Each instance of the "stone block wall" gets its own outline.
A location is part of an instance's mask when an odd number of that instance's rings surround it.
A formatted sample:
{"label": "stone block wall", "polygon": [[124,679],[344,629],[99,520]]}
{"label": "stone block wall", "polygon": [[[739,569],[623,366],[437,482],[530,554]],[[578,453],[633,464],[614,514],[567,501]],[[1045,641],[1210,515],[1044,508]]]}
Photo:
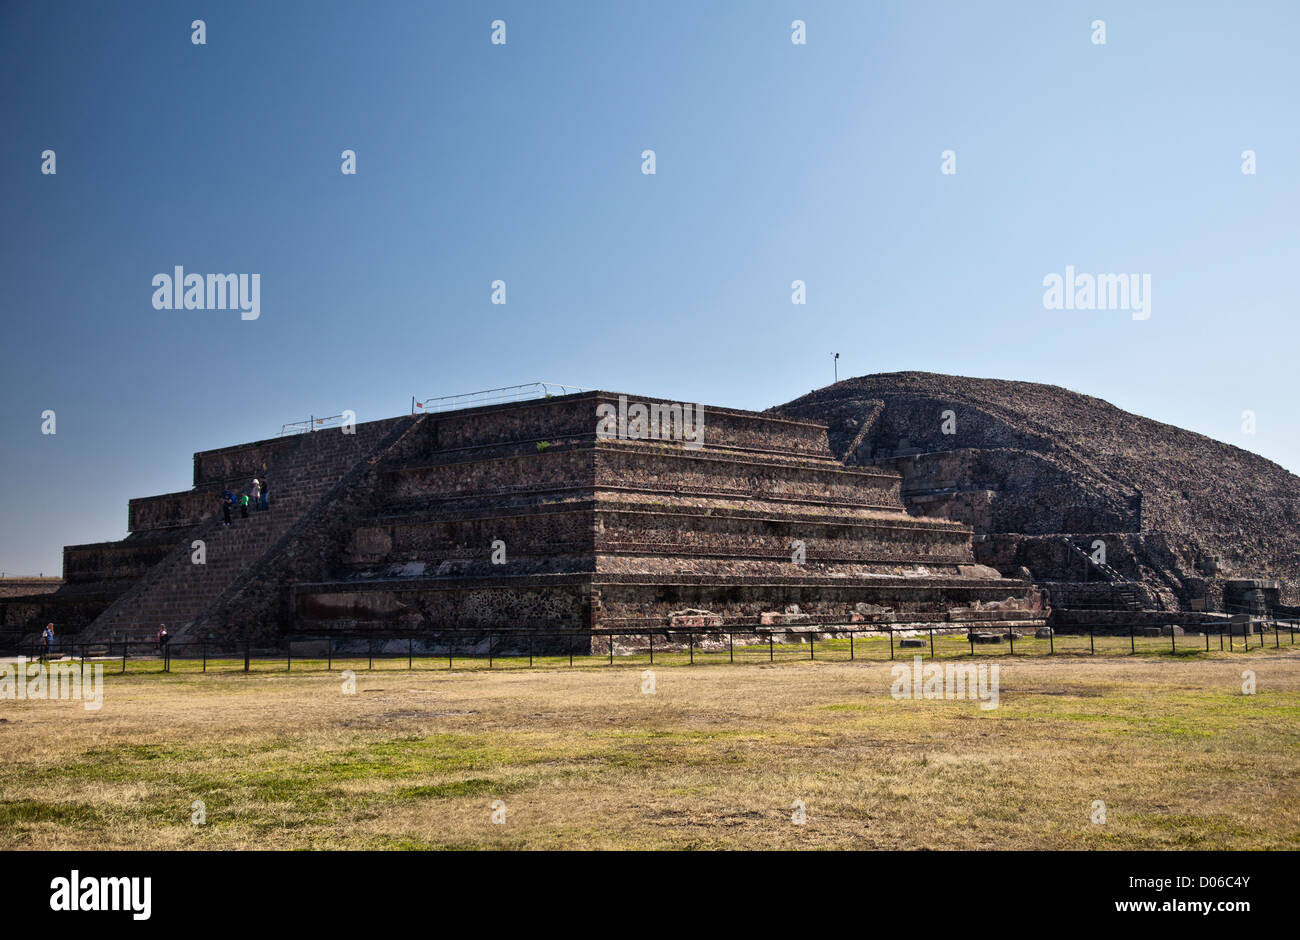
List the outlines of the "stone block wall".
{"label": "stone block wall", "polygon": [[[667,583],[597,580],[601,603],[600,626],[609,629],[646,629],[669,625],[671,612],[686,609],[707,610],[728,626],[761,626],[764,613],[785,613],[792,608],[810,623],[836,623],[905,622],[909,620],[944,621],[971,617],[971,610],[996,609],[1000,616],[1033,618],[1039,615],[1027,594],[1028,584],[1012,582],[973,584],[969,582],[899,578],[862,581],[809,578],[766,579],[741,577],[723,584],[702,577],[696,581],[677,579]],[[958,595],[965,601],[959,608],[953,602]]]}
{"label": "stone block wall", "polygon": [[210,486],[215,487],[219,493],[222,486],[232,481],[248,481],[264,472],[288,450],[298,445],[301,435],[292,435],[212,450],[199,452],[194,455],[194,467],[193,482],[195,487]]}
{"label": "stone block wall", "polygon": [[820,559],[878,559],[922,563],[935,558],[952,564],[970,561],[970,531],[953,526],[916,524],[906,519],[836,519],[797,517],[780,518],[765,514],[720,513],[708,514],[666,510],[650,512],[643,508],[622,510],[602,509],[596,517],[596,547],[603,552],[622,550],[649,554],[686,550],[789,559],[796,539],[805,543],[805,555],[811,562]]}
{"label": "stone block wall", "polygon": [[442,630],[528,629],[579,630],[591,628],[591,594],[588,582],[562,577],[418,581],[397,584],[349,585],[345,589],[303,585],[293,589],[298,633],[369,632],[380,634],[432,632]]}
{"label": "stone block wall", "polygon": [[6,578],[0,579],[0,599],[6,598],[48,594],[59,590],[64,582],[62,578],[25,577],[23,578]]}
{"label": "stone block wall", "polygon": [[394,468],[388,472],[382,485],[385,498],[395,502],[507,493],[513,491],[540,490],[588,485],[593,475],[594,459],[592,450],[574,445],[559,445],[539,452],[535,450],[477,459],[429,463]]}
{"label": "stone block wall", "polygon": [[381,517],[354,528],[340,560],[343,568],[353,568],[420,563],[432,574],[440,562],[450,559],[473,560],[489,566],[494,542],[503,541],[510,570],[521,564],[531,569],[570,570],[577,556],[590,555],[594,546],[593,502],[522,506],[506,513],[477,515],[466,518],[447,518],[442,512],[414,513],[394,518]]}
{"label": "stone block wall", "polygon": [[760,461],[676,449],[606,444],[597,448],[596,483],[602,487],[625,487],[637,489],[692,490],[708,493],[741,494],[756,498],[801,499],[822,503],[840,502],[894,509],[901,507],[897,474],[879,471],[846,469],[832,464],[803,464]]}
{"label": "stone block wall", "polygon": [[[490,406],[428,415],[432,423],[426,428],[431,450],[445,451],[477,447],[495,447],[507,442],[529,442],[570,438],[590,439],[595,435],[597,423],[596,408],[604,403],[619,408],[619,393],[590,392],[500,406]],[[768,414],[704,406],[704,447],[745,449],[829,458],[824,425]],[[627,394],[627,404],[692,404],[656,397]]]}
{"label": "stone block wall", "polygon": [[63,569],[68,584],[89,584],[104,581],[132,581],[141,577],[171,551],[176,543],[171,539],[143,538],[129,539],[119,541],[65,546],[63,554]]}

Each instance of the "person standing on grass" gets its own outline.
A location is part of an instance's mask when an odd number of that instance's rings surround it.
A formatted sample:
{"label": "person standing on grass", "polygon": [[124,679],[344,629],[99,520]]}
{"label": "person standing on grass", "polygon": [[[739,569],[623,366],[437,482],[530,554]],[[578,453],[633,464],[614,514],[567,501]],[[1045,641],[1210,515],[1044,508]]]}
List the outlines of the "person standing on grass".
{"label": "person standing on grass", "polygon": [[241,514],[241,518],[248,518],[249,512],[249,496],[247,491],[242,491],[239,497],[238,502]]}
{"label": "person standing on grass", "polygon": [[156,636],[156,648],[161,655],[165,650],[169,637],[165,625],[161,624],[159,630]]}
{"label": "person standing on grass", "polygon": [[258,478],[253,478],[250,493],[252,509],[256,510],[260,510],[261,492],[261,484]]}

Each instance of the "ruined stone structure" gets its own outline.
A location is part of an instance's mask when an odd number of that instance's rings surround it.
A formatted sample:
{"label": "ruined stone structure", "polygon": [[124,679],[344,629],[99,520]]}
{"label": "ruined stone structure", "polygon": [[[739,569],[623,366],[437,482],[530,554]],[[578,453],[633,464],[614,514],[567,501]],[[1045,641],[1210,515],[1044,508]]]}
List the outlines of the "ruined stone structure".
{"label": "ruined stone structure", "polygon": [[1043,384],[906,372],[867,376],[843,381],[771,410],[784,416],[826,422],[833,451],[847,466],[894,470],[900,474],[902,496],[912,514],[961,521],[974,529],[976,559],[1007,574],[1026,575],[1049,591],[1057,621],[1079,621],[1083,611],[1217,612],[1291,615],[1300,584],[1300,479],[1264,458],[1191,432],[1124,412],[1098,399]]}
{"label": "ruined stone structure", "polygon": [[[66,598],[96,596],[101,609],[83,614],[82,640],[150,637],[162,622],[178,641],[202,637],[223,640],[367,633],[386,636],[426,634],[441,630],[531,629],[549,631],[725,626],[980,622],[1032,628],[1044,622],[1041,595],[1029,582],[975,562],[968,524],[907,513],[900,492],[906,477],[893,466],[846,466],[830,452],[826,425],[785,416],[706,407],[702,448],[676,440],[608,438],[597,433],[597,409],[619,403],[616,393],[585,393],[400,418],[263,441],[195,454],[193,489],[130,501],[127,539],[65,549]],[[272,509],[222,527],[218,494],[264,474],[272,483]],[[194,541],[203,541],[206,564],[194,564]],[[57,616],[65,633],[81,625]]]}

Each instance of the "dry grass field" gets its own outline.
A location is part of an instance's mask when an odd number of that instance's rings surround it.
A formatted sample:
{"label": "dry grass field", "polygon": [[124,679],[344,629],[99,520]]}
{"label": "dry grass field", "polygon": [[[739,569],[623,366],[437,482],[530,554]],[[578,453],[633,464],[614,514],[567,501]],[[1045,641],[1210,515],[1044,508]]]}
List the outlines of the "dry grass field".
{"label": "dry grass field", "polygon": [[[205,675],[188,665],[168,675],[136,665],[123,677],[108,663],[103,709],[87,712],[79,703],[0,701],[0,847],[7,849],[687,848],[1044,849],[1161,848],[1300,849],[1300,650],[1285,647],[1229,655],[978,658],[1000,666],[1000,707],[983,711],[975,701],[894,700],[888,662],[786,660],[771,664],[655,664],[653,695],[643,691],[642,663],[525,669],[438,669],[433,663],[360,662],[255,668],[250,674],[213,662]],[[1257,673],[1257,694],[1242,695],[1242,670]],[[357,669],[355,694],[344,694],[340,671]],[[191,822],[194,800],[207,806],[204,825]],[[791,821],[796,799],[806,805],[806,824]],[[1091,822],[1097,800],[1106,803],[1106,822]],[[491,821],[496,800],[505,805],[505,823]]]}

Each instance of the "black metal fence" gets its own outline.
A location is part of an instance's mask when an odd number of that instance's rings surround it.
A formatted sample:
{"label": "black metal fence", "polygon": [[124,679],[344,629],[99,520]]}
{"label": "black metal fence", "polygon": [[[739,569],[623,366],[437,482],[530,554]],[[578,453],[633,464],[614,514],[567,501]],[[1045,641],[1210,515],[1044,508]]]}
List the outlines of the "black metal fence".
{"label": "black metal fence", "polygon": [[496,668],[614,664],[679,665],[807,660],[890,661],[901,655],[937,658],[983,655],[1186,655],[1208,652],[1239,652],[1295,645],[1300,620],[1260,620],[1249,623],[1199,623],[1193,633],[1167,625],[1133,624],[1067,633],[980,624],[939,626],[873,625],[866,627],[808,627],[790,626],[565,632],[534,630],[463,631],[403,636],[336,635],[328,638],[286,638],[273,645],[235,644],[201,640],[160,644],[144,640],[78,644],[74,638],[46,649],[38,644],[17,650],[34,661],[56,658],[118,662],[123,675],[131,663],[160,672],[252,671],[270,668],[332,670],[338,665],[389,668],[405,663],[405,668]]}

